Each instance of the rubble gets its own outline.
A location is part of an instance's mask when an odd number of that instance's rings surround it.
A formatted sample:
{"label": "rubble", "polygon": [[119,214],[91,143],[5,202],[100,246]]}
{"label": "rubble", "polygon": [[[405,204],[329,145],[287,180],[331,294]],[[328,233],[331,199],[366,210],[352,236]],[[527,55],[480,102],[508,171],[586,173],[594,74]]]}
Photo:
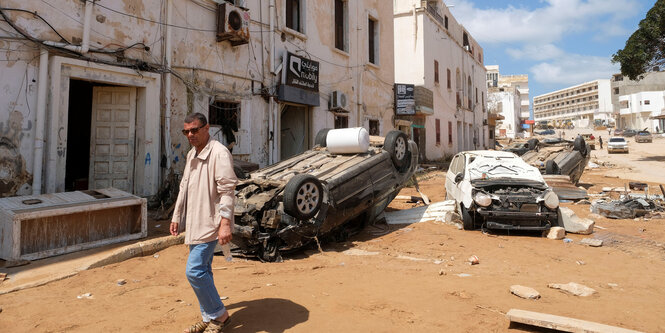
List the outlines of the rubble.
{"label": "rubble", "polygon": [[603,245],[603,240],[599,239],[588,238],[584,238],[580,243],[584,245],[587,245],[593,247],[599,247]]}
{"label": "rubble", "polygon": [[561,227],[552,227],[547,231],[545,232],[548,239],[559,240],[563,239],[565,236],[565,229]]}
{"label": "rubble", "polygon": [[632,219],[645,216],[654,212],[664,212],[665,210],[662,202],[646,198],[636,198],[631,195],[623,199],[617,200],[608,200],[598,199],[591,203],[591,212],[606,217],[616,219]]}
{"label": "rubble", "polygon": [[541,297],[539,293],[539,292],[532,288],[519,285],[514,285],[510,287],[510,293],[522,298],[529,299],[538,299]]}
{"label": "rubble", "polygon": [[593,228],[595,223],[593,220],[586,218],[579,218],[570,208],[564,207],[560,207],[558,216],[559,218],[559,225],[564,227],[566,232],[581,234],[589,234],[593,233]]}
{"label": "rubble", "polygon": [[562,284],[552,283],[548,284],[548,288],[557,289],[567,293],[569,293],[575,296],[579,296],[583,297],[590,296],[596,293],[596,290],[580,284],[573,282],[566,284]]}

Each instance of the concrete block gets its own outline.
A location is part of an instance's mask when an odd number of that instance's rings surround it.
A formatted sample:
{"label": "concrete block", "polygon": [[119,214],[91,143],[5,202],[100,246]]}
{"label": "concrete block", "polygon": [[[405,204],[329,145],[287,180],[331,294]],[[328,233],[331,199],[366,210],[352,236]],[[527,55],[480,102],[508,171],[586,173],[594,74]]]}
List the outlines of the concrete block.
{"label": "concrete block", "polygon": [[515,295],[522,298],[529,299],[538,299],[541,297],[539,293],[534,289],[532,288],[519,285],[514,285],[510,287],[510,292]]}
{"label": "concrete block", "polygon": [[551,228],[545,232],[548,239],[559,240],[563,239],[565,236],[565,229],[561,227],[553,227]]}
{"label": "concrete block", "polygon": [[558,221],[559,225],[564,227],[565,231],[567,232],[579,234],[592,234],[595,221],[585,218],[579,218],[570,208],[564,207],[559,207]]}

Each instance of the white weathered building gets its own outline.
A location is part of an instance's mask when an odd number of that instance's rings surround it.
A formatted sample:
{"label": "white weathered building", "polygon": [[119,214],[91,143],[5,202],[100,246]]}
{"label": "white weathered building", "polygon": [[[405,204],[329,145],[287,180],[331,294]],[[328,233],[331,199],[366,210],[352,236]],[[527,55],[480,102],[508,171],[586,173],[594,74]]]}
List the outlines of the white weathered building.
{"label": "white weathered building", "polygon": [[528,75],[524,74],[520,75],[501,75],[498,65],[486,65],[487,73],[488,107],[490,113],[497,113],[502,115],[504,119],[497,123],[496,129],[498,136],[513,138],[517,136],[523,136],[523,129],[525,125],[525,121],[530,118],[530,112],[529,108],[530,104],[528,82]]}
{"label": "white weathered building", "polygon": [[486,97],[486,72],[483,63],[483,49],[463,26],[457,22],[443,1],[395,0],[394,5],[395,47],[395,83],[412,84],[423,93],[429,91],[431,103],[420,103],[416,94],[415,115],[398,116],[397,125],[411,127],[412,134],[421,149],[421,156],[428,160],[437,160],[447,158],[460,151],[485,148],[488,144],[487,112],[485,107]]}
{"label": "white weathered building", "polygon": [[607,124],[612,122],[612,102],[610,92],[610,79],[599,79],[534,97],[533,105],[534,117],[535,122],[546,121],[554,123],[560,123],[568,121],[572,122],[575,127],[581,127],[585,128],[603,124]]}
{"label": "white weathered building", "polygon": [[642,130],[645,129],[652,132],[657,132],[662,131],[665,124],[665,117],[660,117],[664,114],[662,111],[665,107],[665,91],[646,91],[625,95],[619,96],[619,123],[623,126],[619,128]]}
{"label": "white weathered building", "polygon": [[145,196],[154,194],[170,172],[181,173],[189,144],[180,132],[185,114],[199,111],[209,116],[212,135],[227,144],[235,136],[234,157],[264,166],[311,148],[317,131],[324,128],[365,126],[373,134],[384,135],[393,128],[393,2],[374,0],[345,1],[261,0],[229,1],[195,0],[162,0],[82,1],[78,0],[38,1],[5,0],[0,25],[0,150],[0,196],[53,192],[111,186]]}

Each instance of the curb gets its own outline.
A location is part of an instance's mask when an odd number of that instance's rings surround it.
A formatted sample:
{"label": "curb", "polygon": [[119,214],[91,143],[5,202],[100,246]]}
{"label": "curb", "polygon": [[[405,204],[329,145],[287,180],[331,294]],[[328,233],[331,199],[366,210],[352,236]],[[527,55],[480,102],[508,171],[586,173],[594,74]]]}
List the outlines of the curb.
{"label": "curb", "polygon": [[67,272],[35,281],[24,283],[4,290],[0,290],[0,295],[43,285],[77,275],[79,272],[104,266],[124,261],[136,257],[151,255],[159,251],[172,246],[184,243],[184,233],[177,236],[166,236],[128,245],[115,250],[104,257],[97,260],[91,263]]}

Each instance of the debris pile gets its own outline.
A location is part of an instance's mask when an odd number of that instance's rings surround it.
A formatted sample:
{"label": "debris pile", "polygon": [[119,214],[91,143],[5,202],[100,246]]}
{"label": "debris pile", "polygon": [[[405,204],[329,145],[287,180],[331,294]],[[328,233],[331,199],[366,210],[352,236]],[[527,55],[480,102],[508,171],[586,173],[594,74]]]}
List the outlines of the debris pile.
{"label": "debris pile", "polygon": [[628,196],[622,199],[616,200],[597,199],[591,205],[591,212],[606,217],[616,219],[631,219],[639,217],[650,217],[663,216],[658,212],[665,212],[662,200],[643,198],[636,198],[632,196]]}

